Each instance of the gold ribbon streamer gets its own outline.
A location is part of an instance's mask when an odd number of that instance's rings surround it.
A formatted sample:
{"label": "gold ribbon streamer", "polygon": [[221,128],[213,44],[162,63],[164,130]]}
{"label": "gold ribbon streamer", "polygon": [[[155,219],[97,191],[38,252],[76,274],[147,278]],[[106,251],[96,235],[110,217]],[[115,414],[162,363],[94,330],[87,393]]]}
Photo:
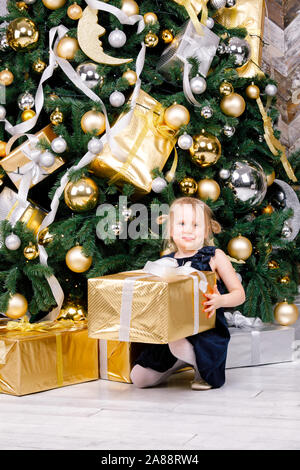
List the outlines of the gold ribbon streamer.
{"label": "gold ribbon streamer", "polygon": [[63,319],[56,321],[46,321],[38,323],[30,323],[27,317],[23,317],[20,321],[10,321],[3,327],[9,331],[32,332],[30,331],[43,332],[47,332],[55,330],[60,330],[67,329],[72,330],[81,328],[87,324],[86,320],[77,321],[77,322],[70,319]]}
{"label": "gold ribbon streamer", "polygon": [[[159,102],[154,108],[145,115],[138,108],[138,103],[135,109],[135,114],[146,121],[142,131],[141,131],[129,153],[127,158],[120,171],[113,176],[108,182],[109,186],[114,183],[121,178],[126,172],[128,168],[131,164],[133,159],[136,155],[137,151],[144,139],[148,131],[151,130],[155,136],[163,137],[171,142],[172,145],[175,146],[176,140],[176,131],[167,126],[163,121],[164,114],[163,109]],[[177,152],[175,148],[175,154],[173,163],[169,174],[173,173],[175,175],[178,159]]]}
{"label": "gold ribbon streamer", "polygon": [[265,135],[264,133],[265,140],[269,148],[273,155],[278,155],[278,151],[281,150],[281,155],[280,159],[283,166],[288,176],[293,182],[298,182],[291,165],[288,160],[286,155],[285,148],[274,135],[271,118],[267,115],[260,97],[259,96],[256,100],[263,119],[264,127]]}
{"label": "gold ribbon streamer", "polygon": [[206,26],[207,19],[208,15],[207,4],[208,0],[197,0],[197,3],[200,3],[201,7],[200,6],[199,13],[202,9],[201,21],[200,19],[200,22],[197,16],[197,9],[193,4],[193,0],[174,0],[176,3],[184,7],[186,10],[194,26],[196,31],[199,35],[203,35],[203,29],[201,25],[201,23],[205,25]]}

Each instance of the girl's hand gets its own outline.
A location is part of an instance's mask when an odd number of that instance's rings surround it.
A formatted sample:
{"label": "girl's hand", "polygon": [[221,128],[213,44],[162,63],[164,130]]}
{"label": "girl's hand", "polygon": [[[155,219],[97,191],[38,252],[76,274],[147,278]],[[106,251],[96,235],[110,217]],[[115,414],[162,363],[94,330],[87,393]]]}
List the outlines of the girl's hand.
{"label": "girl's hand", "polygon": [[222,296],[219,292],[217,287],[215,284],[212,294],[204,294],[204,295],[208,300],[203,302],[204,308],[204,310],[207,314],[207,318],[210,318],[213,314],[215,309],[221,308],[222,304]]}

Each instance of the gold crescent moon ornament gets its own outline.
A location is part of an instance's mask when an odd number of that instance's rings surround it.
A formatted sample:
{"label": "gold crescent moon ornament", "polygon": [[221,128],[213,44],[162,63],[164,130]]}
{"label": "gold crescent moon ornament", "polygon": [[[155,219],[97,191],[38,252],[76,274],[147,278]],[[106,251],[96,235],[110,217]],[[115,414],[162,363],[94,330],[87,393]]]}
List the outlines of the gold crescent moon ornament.
{"label": "gold crescent moon ornament", "polygon": [[81,50],[91,59],[95,62],[110,65],[120,65],[131,62],[133,59],[125,59],[112,57],[104,52],[101,41],[98,38],[104,35],[106,31],[104,27],[98,24],[97,10],[92,9],[87,6],[84,10],[82,15],[78,22],[77,37]]}

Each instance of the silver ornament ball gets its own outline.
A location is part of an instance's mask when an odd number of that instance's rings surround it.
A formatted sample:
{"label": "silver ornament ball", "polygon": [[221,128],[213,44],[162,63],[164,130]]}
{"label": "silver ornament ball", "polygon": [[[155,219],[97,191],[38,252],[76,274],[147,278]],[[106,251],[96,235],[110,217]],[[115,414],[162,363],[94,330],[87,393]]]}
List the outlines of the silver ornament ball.
{"label": "silver ornament ball", "polygon": [[152,190],[156,193],[160,193],[167,187],[167,183],[165,179],[161,177],[156,177],[152,182]]}
{"label": "silver ornament ball", "polygon": [[236,5],[236,0],[226,0],[226,7],[229,8],[230,8]]}
{"label": "silver ornament ball", "polygon": [[21,110],[31,109],[34,106],[35,102],[33,95],[26,91],[26,92],[18,96],[18,105]]}
{"label": "silver ornament ball", "polygon": [[51,167],[55,162],[55,157],[51,152],[47,151],[45,151],[40,155],[39,162],[40,165],[47,168]]}
{"label": "silver ornament ball", "polygon": [[103,149],[103,144],[101,140],[95,137],[93,137],[88,143],[88,149],[91,153],[96,154],[100,153]]}
{"label": "silver ornament ball", "polygon": [[209,106],[204,106],[201,110],[201,116],[205,118],[206,119],[208,119],[212,117],[213,115],[213,111],[211,107]]}
{"label": "silver ornament ball", "polygon": [[124,46],[126,42],[126,36],[124,32],[118,29],[116,29],[110,33],[108,37],[108,41],[111,46],[115,48],[120,48]]}
{"label": "silver ornament ball", "polygon": [[212,29],[214,26],[214,22],[213,18],[209,17],[208,17],[206,22],[206,26],[210,29]]}
{"label": "silver ornament ball", "polygon": [[191,89],[194,94],[201,94],[205,91],[207,86],[206,81],[203,77],[199,76],[195,76],[197,77],[192,78],[190,82]]}
{"label": "silver ornament ball", "polygon": [[4,106],[2,105],[0,105],[0,121],[4,120],[6,116],[6,110]]}
{"label": "silver ornament ball", "polygon": [[210,0],[210,3],[213,8],[218,9],[225,7],[226,3],[226,0]]}
{"label": "silver ornament ball", "polygon": [[12,233],[5,238],[5,245],[7,248],[8,249],[12,251],[17,250],[21,245],[21,241],[19,237],[16,234]]}
{"label": "silver ornament ball", "polygon": [[54,152],[59,154],[65,152],[66,148],[67,148],[67,144],[64,138],[60,136],[56,138],[51,142],[51,147],[53,151]]}
{"label": "silver ornament ball", "polygon": [[192,147],[193,143],[193,137],[185,133],[179,137],[177,142],[179,147],[183,150],[187,150]]}
{"label": "silver ornament ball", "polygon": [[1,35],[0,33],[0,51],[4,51],[9,48],[9,45],[7,40],[6,33],[2,33]]}
{"label": "silver ornament ball", "polygon": [[223,130],[224,135],[228,137],[232,137],[233,136],[235,132],[235,128],[231,126],[227,125],[224,125]]}
{"label": "silver ornament ball", "polygon": [[218,55],[222,55],[226,53],[227,49],[226,44],[222,42],[222,43],[219,44],[217,48],[217,53]]}
{"label": "silver ornament ball", "polygon": [[222,168],[219,172],[219,177],[224,180],[228,179],[230,176],[230,170],[228,169]]}
{"label": "silver ornament ball", "polygon": [[278,90],[276,86],[277,85],[272,84],[268,84],[265,88],[265,92],[267,95],[272,97],[276,95]]}
{"label": "silver ornament ball", "polygon": [[243,39],[236,37],[232,37],[229,41],[227,48],[227,52],[231,55],[233,55],[235,59],[235,65],[240,66],[241,66],[247,63],[250,57],[251,53],[251,48],[248,42],[244,39]]}
{"label": "silver ornament ball", "polygon": [[114,107],[118,107],[122,106],[125,102],[125,98],[124,94],[118,91],[114,91],[110,96],[109,98],[110,104]]}
{"label": "silver ornament ball", "polygon": [[77,73],[81,79],[85,84],[90,89],[94,87],[99,83],[99,84],[103,85],[103,77],[98,74],[97,69],[98,65],[92,62],[84,62],[77,67],[76,70]]}

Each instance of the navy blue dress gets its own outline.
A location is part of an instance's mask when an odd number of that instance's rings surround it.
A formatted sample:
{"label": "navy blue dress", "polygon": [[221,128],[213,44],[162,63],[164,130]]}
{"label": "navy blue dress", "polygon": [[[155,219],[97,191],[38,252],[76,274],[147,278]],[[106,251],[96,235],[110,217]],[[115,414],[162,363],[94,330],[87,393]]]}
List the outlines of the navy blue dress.
{"label": "navy blue dress", "polygon": [[[185,338],[193,345],[195,353],[198,369],[201,376],[208,384],[215,388],[221,387],[225,382],[225,367],[228,343],[230,339],[230,335],[225,317],[223,308],[216,309],[216,321],[215,328]],[[174,365],[177,359],[170,351],[168,344],[147,344],[140,355],[134,363],[146,368],[151,368],[160,372],[165,372]],[[196,269],[202,271],[212,271],[208,261],[215,255],[216,246],[205,246],[199,250],[194,256],[183,258],[176,258],[180,266],[184,265],[187,261],[191,261],[191,265]],[[225,294],[227,291],[223,281],[217,279],[217,286],[220,294]],[[174,257],[175,253],[171,253],[168,257]]]}

